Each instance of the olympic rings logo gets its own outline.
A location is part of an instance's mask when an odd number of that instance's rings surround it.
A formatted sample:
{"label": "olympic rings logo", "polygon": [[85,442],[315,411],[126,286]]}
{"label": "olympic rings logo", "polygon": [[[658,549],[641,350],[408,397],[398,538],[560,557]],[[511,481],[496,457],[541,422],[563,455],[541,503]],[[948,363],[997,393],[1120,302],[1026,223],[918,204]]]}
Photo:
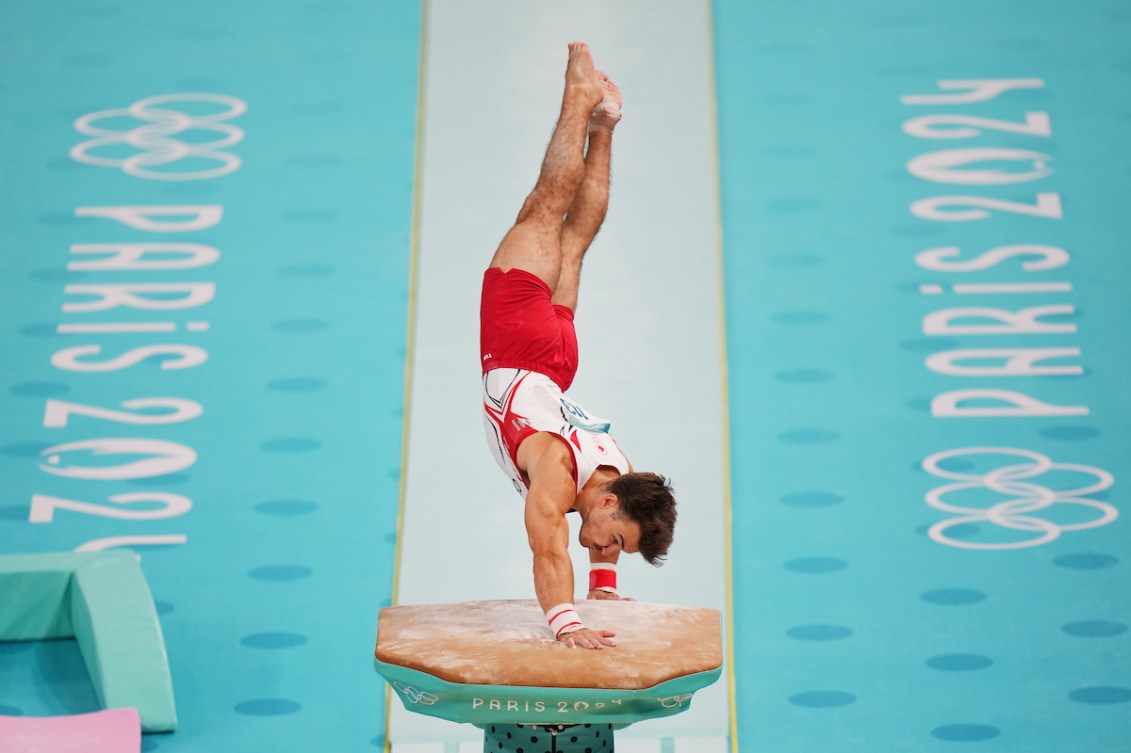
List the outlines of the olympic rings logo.
{"label": "olympic rings logo", "polygon": [[660,698],[658,700],[663,708],[668,709],[681,708],[691,700],[693,694],[682,694],[678,695]]}
{"label": "olympic rings logo", "polygon": [[[124,109],[110,109],[87,114],[76,120],[74,127],[80,133],[94,137],[73,147],[70,152],[71,159],[91,165],[115,167],[132,176],[152,180],[182,181],[212,178],[231,173],[240,167],[241,159],[220,150],[238,143],[243,139],[244,131],[226,121],[245,113],[247,104],[233,97],[213,94],[181,93],[156,96],[140,100]],[[202,102],[226,107],[220,112],[202,115],[191,115],[163,105],[183,102]],[[218,165],[212,168],[193,171],[170,171],[157,169],[186,158]],[[98,127],[93,124],[104,119],[130,117],[142,123],[127,131]],[[220,135],[211,141],[192,140],[187,142],[176,137],[194,130],[211,132]],[[123,145],[140,151],[125,158],[91,153],[110,146],[120,152]]]}
{"label": "olympic rings logo", "polygon": [[[922,462],[923,469],[935,476],[957,481],[929,491],[925,499],[931,507],[960,516],[933,525],[928,532],[931,539],[941,544],[959,548],[989,550],[1017,549],[1047,544],[1057,539],[1063,532],[1095,528],[1109,524],[1119,516],[1118,510],[1110,504],[1084,497],[1108,489],[1113,483],[1113,475],[1105,470],[1085,465],[1056,463],[1042,453],[1006,447],[974,447],[935,453]],[[957,525],[991,523],[1008,529],[1034,534],[1031,538],[1006,543],[982,543],[960,540],[948,535],[947,530]],[[981,474],[950,471],[940,467],[945,460],[970,455],[1003,455],[1024,458],[1027,462],[1005,465]],[[1012,497],[987,508],[965,507],[946,501],[947,496],[980,488]],[[1056,489],[1030,481],[1051,471],[1085,474],[1094,482],[1074,488]],[[1077,513],[1082,509],[1092,516],[1090,520],[1060,524],[1031,515],[1058,505],[1074,506]]]}
{"label": "olympic rings logo", "polygon": [[419,691],[412,686],[404,684],[398,681],[394,681],[394,686],[404,697],[407,700],[414,705],[419,704],[429,706],[434,705],[440,699],[436,695],[426,691]]}

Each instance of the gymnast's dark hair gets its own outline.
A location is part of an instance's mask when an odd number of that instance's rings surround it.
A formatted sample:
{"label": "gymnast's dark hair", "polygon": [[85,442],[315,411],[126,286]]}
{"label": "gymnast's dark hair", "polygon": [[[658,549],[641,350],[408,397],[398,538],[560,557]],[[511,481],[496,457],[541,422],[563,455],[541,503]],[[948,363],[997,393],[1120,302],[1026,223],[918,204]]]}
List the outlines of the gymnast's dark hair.
{"label": "gymnast's dark hair", "polygon": [[610,481],[607,488],[619,498],[618,514],[640,525],[641,532],[639,547],[640,553],[649,564],[659,566],[663,561],[672,542],[676,517],[675,500],[668,480],[656,474],[647,472],[636,472],[622,475]]}

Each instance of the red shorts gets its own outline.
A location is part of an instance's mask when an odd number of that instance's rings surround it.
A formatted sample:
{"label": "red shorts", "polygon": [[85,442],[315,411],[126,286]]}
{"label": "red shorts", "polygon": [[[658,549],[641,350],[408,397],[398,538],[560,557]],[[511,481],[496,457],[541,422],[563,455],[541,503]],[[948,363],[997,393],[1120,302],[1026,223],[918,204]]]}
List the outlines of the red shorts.
{"label": "red shorts", "polygon": [[573,321],[573,312],[567,307],[551,303],[551,292],[547,284],[534,274],[515,267],[505,273],[496,266],[486,270],[482,287],[480,349],[483,374],[495,368],[516,368],[532,370],[547,375],[565,392],[573,380],[578,366],[578,346]]}

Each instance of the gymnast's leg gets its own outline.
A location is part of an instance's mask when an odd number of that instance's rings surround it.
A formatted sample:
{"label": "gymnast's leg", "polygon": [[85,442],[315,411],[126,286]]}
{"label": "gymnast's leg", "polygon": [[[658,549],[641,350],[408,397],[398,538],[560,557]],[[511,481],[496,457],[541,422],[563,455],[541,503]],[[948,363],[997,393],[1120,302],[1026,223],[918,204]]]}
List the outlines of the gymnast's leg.
{"label": "gymnast's leg", "polygon": [[525,202],[514,225],[501,242],[489,265],[505,272],[516,267],[537,275],[553,290],[557,287],[562,265],[561,236],[564,216],[574,202],[586,171],[584,152],[590,114],[606,95],[603,83],[595,68],[588,46],[583,43],[571,43],[569,49],[565,86],[560,116],[545,155],[537,183]]}
{"label": "gymnast's leg", "polygon": [[616,84],[603,72],[599,72],[605,93],[603,100],[592,112],[588,127],[588,149],[585,156],[585,169],[581,185],[569,209],[561,230],[561,269],[557,286],[553,288],[552,303],[576,310],[581,265],[584,256],[600,228],[607,212],[609,196],[611,145],[613,131],[621,116],[622,97]]}

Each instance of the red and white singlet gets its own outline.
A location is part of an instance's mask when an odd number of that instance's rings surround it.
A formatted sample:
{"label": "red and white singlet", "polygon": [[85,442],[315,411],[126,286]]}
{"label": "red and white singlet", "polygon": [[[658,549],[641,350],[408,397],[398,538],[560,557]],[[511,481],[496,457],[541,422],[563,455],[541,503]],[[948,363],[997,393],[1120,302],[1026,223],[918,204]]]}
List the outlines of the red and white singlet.
{"label": "red and white singlet", "polygon": [[521,441],[538,432],[549,432],[560,438],[570,451],[573,459],[576,488],[578,493],[599,466],[610,466],[623,474],[630,472],[629,462],[609,433],[610,422],[596,417],[566,397],[553,379],[539,372],[516,368],[496,368],[483,375],[484,424],[490,449],[500,467],[511,479],[515,487],[524,498],[528,491],[527,481],[517,466],[517,452]]}

